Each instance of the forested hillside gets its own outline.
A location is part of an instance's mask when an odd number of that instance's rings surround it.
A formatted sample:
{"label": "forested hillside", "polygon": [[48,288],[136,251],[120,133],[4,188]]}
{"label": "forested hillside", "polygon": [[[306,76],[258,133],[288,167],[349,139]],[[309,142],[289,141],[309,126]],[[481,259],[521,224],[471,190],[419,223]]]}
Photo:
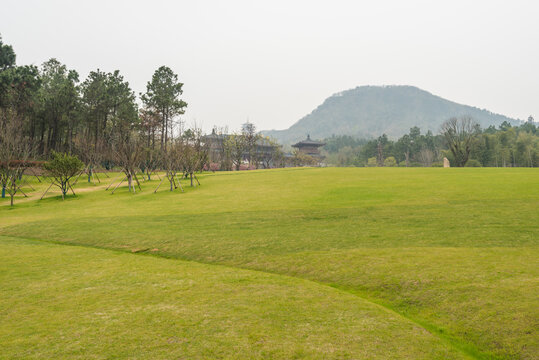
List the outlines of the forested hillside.
{"label": "forested hillside", "polygon": [[319,139],[327,138],[333,135],[349,135],[360,138],[377,137],[383,134],[393,137],[398,137],[408,132],[410,128],[416,126],[424,130],[438,133],[443,122],[452,117],[469,116],[473,118],[484,128],[493,125],[498,126],[505,121],[513,125],[518,125],[519,121],[504,116],[470,106],[458,104],[412,86],[363,86],[335,94],[327,99],[311,113],[301,119],[288,129],[267,131],[263,134],[273,137],[279,141],[286,144],[301,140],[309,133],[312,138]]}

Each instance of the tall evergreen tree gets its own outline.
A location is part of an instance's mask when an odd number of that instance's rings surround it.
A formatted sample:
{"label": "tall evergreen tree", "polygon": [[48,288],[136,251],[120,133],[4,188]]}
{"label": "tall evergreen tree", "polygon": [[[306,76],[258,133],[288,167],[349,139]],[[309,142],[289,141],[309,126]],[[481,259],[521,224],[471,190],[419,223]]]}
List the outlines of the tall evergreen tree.
{"label": "tall evergreen tree", "polygon": [[183,83],[178,81],[178,75],[173,72],[169,67],[162,66],[153,73],[152,80],[147,83],[147,92],[141,95],[142,100],[146,108],[151,110],[160,115],[161,121],[161,148],[166,148],[168,140],[173,130],[175,117],[184,113],[187,103],[181,99]]}
{"label": "tall evergreen tree", "polygon": [[64,65],[57,60],[53,58],[43,64],[41,72],[41,76],[43,84],[40,95],[41,105],[41,109],[40,116],[41,120],[39,146],[41,153],[47,153],[51,150],[60,151],[65,150],[63,145],[67,143],[71,143],[77,114],[75,112],[79,101],[78,74],[75,70],[70,70]]}

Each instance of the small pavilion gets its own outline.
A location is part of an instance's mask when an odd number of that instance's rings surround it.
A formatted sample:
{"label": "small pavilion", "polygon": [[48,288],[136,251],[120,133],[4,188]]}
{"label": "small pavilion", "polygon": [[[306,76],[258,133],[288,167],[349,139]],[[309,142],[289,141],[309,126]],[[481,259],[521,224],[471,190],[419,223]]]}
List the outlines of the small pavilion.
{"label": "small pavilion", "polygon": [[325,143],[317,141],[311,140],[310,135],[309,136],[308,134],[306,139],[295,144],[291,146],[295,148],[296,148],[302,153],[310,156],[316,158],[320,159],[323,157],[320,153],[319,148],[325,145]]}

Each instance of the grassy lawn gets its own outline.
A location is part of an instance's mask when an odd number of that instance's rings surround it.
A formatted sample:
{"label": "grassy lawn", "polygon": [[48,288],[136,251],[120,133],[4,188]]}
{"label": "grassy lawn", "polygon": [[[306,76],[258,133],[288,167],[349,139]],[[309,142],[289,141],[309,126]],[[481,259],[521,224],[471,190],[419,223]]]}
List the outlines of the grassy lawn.
{"label": "grassy lawn", "polygon": [[417,325],[351,294],[301,279],[225,267],[94,249],[66,246],[0,237],[0,279],[2,286],[0,301],[0,330],[1,358],[20,359],[37,358],[50,359],[67,358],[94,359],[113,358],[181,359],[206,358],[320,358],[429,358],[433,357],[462,358],[459,353]]}
{"label": "grassy lawn", "polygon": [[[460,355],[481,358],[534,359],[539,352],[539,177],[538,169],[346,168],[299,169],[203,174],[200,187],[170,194],[164,185],[155,195],[156,180],[143,184],[143,191],[133,196],[124,187],[112,196],[99,187],[63,201],[58,197],[21,202],[12,209],[0,202],[0,234],[15,238],[3,238],[2,265],[14,273],[1,279],[0,286],[17,299],[17,306],[6,304],[14,314],[2,313],[10,321],[30,311],[35,315],[23,329],[3,328],[1,342],[14,352],[29,339],[25,331],[33,331],[41,340],[49,325],[39,319],[51,317],[55,310],[74,316],[78,309],[68,300],[63,308],[40,307],[35,295],[10,284],[13,278],[19,283],[65,281],[64,286],[53,293],[76,301],[81,284],[92,279],[103,287],[99,296],[112,310],[142,299],[150,303],[131,324],[126,314],[106,339],[126,338],[121,329],[133,335],[133,343],[109,343],[110,356],[128,357],[159,350],[164,358],[168,351],[209,357],[267,357],[416,358],[447,358]],[[174,279],[174,269],[190,270],[202,287],[189,295],[190,299],[171,297],[194,314],[208,313],[208,319],[192,334],[168,324],[144,325],[152,317],[151,298],[160,297],[152,282],[167,284]],[[91,312],[97,301],[90,298],[80,310],[81,323],[73,323],[71,333],[80,328],[99,339],[99,320],[106,329],[108,323]],[[189,340],[188,345],[150,343],[146,346],[137,340],[147,332],[152,340],[168,329]],[[229,284],[218,276],[245,274],[255,285]],[[276,314],[274,321],[259,318],[274,303],[287,312]],[[43,350],[53,357],[59,335],[53,331]],[[156,256],[114,253],[87,247],[106,248],[128,252],[146,250]],[[367,310],[377,311],[367,332],[360,324]],[[65,273],[52,265],[64,251],[79,255],[65,256]],[[35,239],[88,246],[84,248],[36,243]],[[261,297],[260,301],[235,309],[235,303]],[[36,280],[23,264],[35,265],[35,272],[45,278]],[[138,275],[142,284],[124,282],[131,272]],[[172,323],[177,313],[164,311],[158,315]],[[115,290],[126,292],[125,298],[108,299]],[[204,343],[196,334],[214,339],[216,331],[221,338]],[[31,299],[36,309],[18,309]],[[210,310],[208,305],[218,297],[223,303]],[[77,343],[62,340],[79,350],[86,338]],[[100,264],[101,259],[115,258],[109,267]],[[83,275],[71,277],[68,264]],[[395,333],[382,324],[395,321]],[[263,346],[255,342],[262,335],[268,336]],[[288,333],[287,326],[305,331]],[[220,292],[225,283],[233,290]],[[95,348],[95,357],[106,357]],[[80,186],[90,189],[94,186],[81,182]],[[181,262],[178,258],[204,263]],[[222,339],[230,332],[230,343]],[[37,256],[31,250],[41,246]]]}

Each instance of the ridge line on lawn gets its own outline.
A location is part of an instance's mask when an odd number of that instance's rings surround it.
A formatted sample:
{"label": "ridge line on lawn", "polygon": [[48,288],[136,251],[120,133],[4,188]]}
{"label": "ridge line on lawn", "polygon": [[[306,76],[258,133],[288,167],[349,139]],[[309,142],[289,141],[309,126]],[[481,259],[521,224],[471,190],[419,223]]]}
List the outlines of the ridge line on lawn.
{"label": "ridge line on lawn", "polygon": [[433,336],[439,339],[443,342],[467,357],[475,359],[496,359],[498,358],[482,352],[470,344],[463,343],[457,338],[441,333],[437,326],[424,321],[412,318],[393,309],[391,306],[380,301],[366,296],[359,291],[345,287],[298,276],[272,271],[268,271],[246,267],[201,261],[177,256],[170,256],[162,254],[150,253],[143,251],[134,252],[126,250],[77,243],[17,236],[0,234],[0,238],[12,238],[58,245],[87,248],[113,252],[117,253],[144,256],[148,256],[163,259],[184,261],[213,266],[219,266],[227,268],[281,276],[288,278],[310,282],[321,286],[330,287],[337,290],[354,296],[388,313],[396,316],[423,329]]}

